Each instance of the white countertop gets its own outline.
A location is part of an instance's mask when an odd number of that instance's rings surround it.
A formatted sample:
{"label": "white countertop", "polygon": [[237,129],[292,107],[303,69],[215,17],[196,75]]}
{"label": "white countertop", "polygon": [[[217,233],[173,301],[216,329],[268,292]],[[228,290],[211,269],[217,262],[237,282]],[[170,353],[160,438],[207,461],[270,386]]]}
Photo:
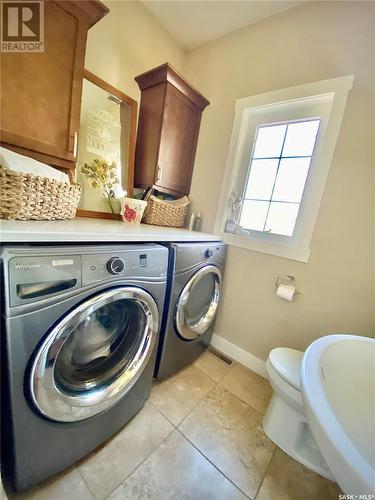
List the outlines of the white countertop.
{"label": "white countertop", "polygon": [[2,243],[21,243],[42,242],[46,243],[57,242],[142,242],[156,242],[160,241],[169,242],[220,241],[220,237],[211,234],[180,229],[142,224],[138,225],[131,225],[118,221],[84,218],[76,218],[71,220],[59,221],[26,221],[0,220],[0,238]]}

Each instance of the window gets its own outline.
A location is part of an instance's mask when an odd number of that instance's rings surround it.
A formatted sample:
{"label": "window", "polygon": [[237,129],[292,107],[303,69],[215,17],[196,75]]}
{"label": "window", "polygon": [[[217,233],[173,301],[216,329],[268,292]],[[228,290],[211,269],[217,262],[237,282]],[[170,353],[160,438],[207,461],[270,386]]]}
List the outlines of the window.
{"label": "window", "polygon": [[244,228],[283,235],[292,236],[301,202],[304,189],[312,157],[321,118],[281,124],[268,124],[257,127],[256,134],[245,191],[240,218],[240,226]]}
{"label": "window", "polygon": [[222,234],[224,241],[230,244],[306,262],[310,254],[309,245],[340,127],[347,96],[353,82],[353,77],[349,76],[241,99],[236,102],[236,112],[215,231]]}

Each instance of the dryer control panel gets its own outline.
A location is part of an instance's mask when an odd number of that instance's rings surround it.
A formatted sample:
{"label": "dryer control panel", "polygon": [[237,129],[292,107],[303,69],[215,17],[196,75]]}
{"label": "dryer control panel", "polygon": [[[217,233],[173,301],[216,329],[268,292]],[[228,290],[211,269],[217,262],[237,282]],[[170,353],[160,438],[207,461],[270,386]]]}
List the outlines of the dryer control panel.
{"label": "dryer control panel", "polygon": [[224,266],[226,255],[226,245],[221,242],[203,242],[201,243],[180,243],[172,245],[175,250],[174,272],[179,273],[190,269],[198,265],[207,264],[211,264],[222,266]]}

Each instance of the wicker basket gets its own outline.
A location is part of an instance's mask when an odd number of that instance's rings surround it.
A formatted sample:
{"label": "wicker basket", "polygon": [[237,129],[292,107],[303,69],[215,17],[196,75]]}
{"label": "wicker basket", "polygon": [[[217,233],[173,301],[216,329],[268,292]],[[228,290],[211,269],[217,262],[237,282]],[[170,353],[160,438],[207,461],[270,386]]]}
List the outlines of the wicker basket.
{"label": "wicker basket", "polygon": [[31,174],[26,174],[12,171],[0,165],[0,218],[5,219],[32,220],[46,220],[71,219],[75,217],[76,211],[80,197],[81,191],[81,186],[74,183],[71,184]]}
{"label": "wicker basket", "polygon": [[148,224],[171,227],[183,227],[187,211],[188,206],[190,202],[187,196],[177,200],[170,201],[162,200],[153,195],[146,198],[148,203],[143,216],[142,222]]}

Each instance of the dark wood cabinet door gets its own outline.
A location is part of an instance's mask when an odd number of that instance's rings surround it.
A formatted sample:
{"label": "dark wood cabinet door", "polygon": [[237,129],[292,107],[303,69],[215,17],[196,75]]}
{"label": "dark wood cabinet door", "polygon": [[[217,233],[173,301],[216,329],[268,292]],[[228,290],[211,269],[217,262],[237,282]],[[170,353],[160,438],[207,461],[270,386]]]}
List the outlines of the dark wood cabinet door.
{"label": "dark wood cabinet door", "polygon": [[149,88],[142,93],[138,124],[137,139],[135,157],[134,186],[140,188],[146,188],[154,185],[157,174],[157,170],[160,140],[164,111],[164,104],[166,89],[166,83],[160,83],[160,84]]}
{"label": "dark wood cabinet door", "polygon": [[135,187],[145,188],[153,186],[164,192],[179,196],[189,194],[202,111],[210,102],[195,89],[167,63],[134,78],[142,91],[141,99],[136,149],[135,172]]}
{"label": "dark wood cabinet door", "polygon": [[177,89],[168,83],[167,87],[163,120],[160,142],[159,152],[156,169],[155,184],[156,187],[172,192],[184,194],[189,192],[200,122],[201,112],[192,102]]}
{"label": "dark wood cabinet door", "polygon": [[2,53],[1,102],[2,109],[1,132],[1,141],[12,145],[68,160],[74,161],[76,137],[78,132],[84,55],[89,19],[86,14],[70,2],[46,1],[44,5],[45,19],[45,51],[41,53]]}

